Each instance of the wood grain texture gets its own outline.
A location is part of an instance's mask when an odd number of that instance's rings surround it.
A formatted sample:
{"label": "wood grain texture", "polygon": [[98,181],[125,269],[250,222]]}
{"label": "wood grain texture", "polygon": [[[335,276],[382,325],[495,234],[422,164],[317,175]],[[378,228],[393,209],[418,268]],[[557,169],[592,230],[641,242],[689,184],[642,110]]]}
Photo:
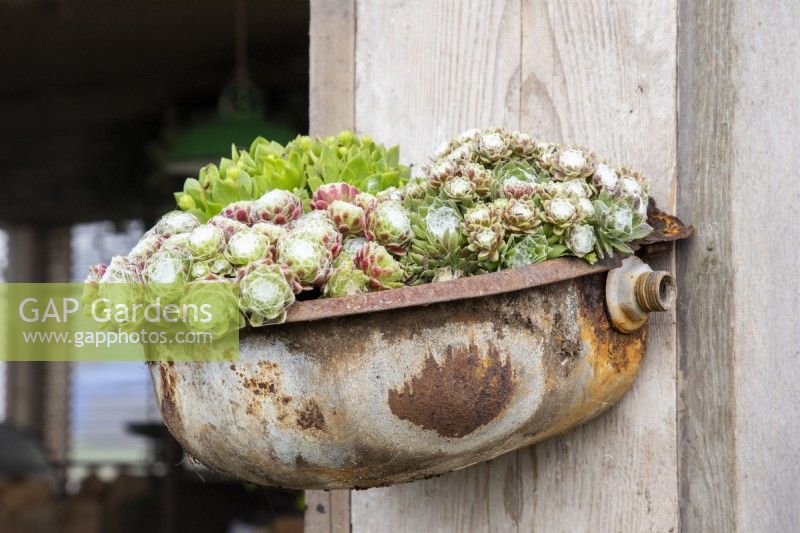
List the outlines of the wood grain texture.
{"label": "wood grain texture", "polygon": [[340,130],[354,127],[355,70],[355,37],[356,31],[355,0],[311,0],[310,19],[309,74],[309,127],[311,135],[330,135],[338,133]]}
{"label": "wood grain texture", "polygon": [[[356,29],[355,0],[311,0],[310,11],[309,76],[309,131],[311,135],[332,135],[342,130],[355,128],[355,41]],[[350,490],[332,491],[306,491],[305,531],[312,533],[350,533]]]}
{"label": "wood grain texture", "polygon": [[[545,139],[587,145],[616,165],[626,164],[639,169],[652,180],[654,198],[667,212],[674,212],[676,193],[676,97],[675,52],[677,29],[676,2],[671,0],[623,2],[523,0],[522,82],[523,92],[521,128]],[[520,530],[563,531],[668,531],[678,523],[676,458],[675,319],[673,312],[651,317],[647,354],[638,380],[618,406],[591,423],[518,453],[523,509],[518,526]],[[672,254],[651,266],[672,271],[674,258]]]}
{"label": "wood grain texture", "polygon": [[734,0],[721,0],[714,2],[681,2],[679,16],[678,81],[679,92],[678,164],[680,174],[678,216],[689,221],[697,228],[694,237],[681,246],[677,266],[680,287],[678,300],[679,478],[681,517],[680,524],[683,531],[735,531],[735,480],[734,383],[735,355],[734,351],[733,236],[728,221],[732,220],[732,120],[735,101],[733,77],[734,46],[732,31]]}
{"label": "wood grain texture", "polygon": [[800,157],[796,142],[800,135],[800,93],[796,90],[800,67],[800,41],[797,34],[800,6],[797,2],[761,2],[753,0],[737,0],[733,12],[733,34],[736,38],[733,75],[735,102],[731,119],[731,156],[733,160],[731,179],[732,216],[730,222],[734,271],[734,327],[736,463],[736,526],[739,531],[800,531],[800,332],[797,316],[800,300],[798,266],[800,262],[800,208],[800,184],[796,178]]}
{"label": "wood grain texture", "polygon": [[[383,140],[402,143],[404,160],[420,163],[443,140],[468,127],[496,124],[520,128],[546,139],[581,142],[614,159],[644,170],[654,181],[656,198],[669,212],[675,209],[675,76],[676,6],[672,0],[632,3],[531,1],[492,3],[486,2],[393,2],[389,5],[359,0],[357,14],[359,31],[356,46],[356,127]],[[651,331],[653,343],[639,381],[623,405],[598,420],[563,437],[434,480],[352,494],[353,531],[495,531],[540,529],[544,531],[589,530],[667,530],[677,525],[675,346],[674,315],[654,320]],[[672,256],[661,267],[671,268]]]}
{"label": "wood grain texture", "polygon": [[[427,163],[436,146],[465,129],[478,126],[499,125],[515,129],[519,126],[521,33],[521,6],[519,0],[499,1],[398,1],[358,0],[357,5],[358,31],[356,45],[356,131],[368,133],[381,142],[401,143],[403,160],[418,167]],[[434,479],[392,487],[352,492],[352,531],[498,531],[509,527],[508,513],[515,518],[522,510],[521,494],[517,493],[517,453],[512,453],[492,461]]]}
{"label": "wood grain texture", "polygon": [[679,161],[681,173],[680,211],[698,226],[698,236],[681,254],[679,268],[681,283],[689,289],[680,300],[680,425],[681,525],[685,530],[800,531],[800,429],[798,348],[800,336],[795,315],[800,301],[797,286],[800,246],[794,230],[800,223],[800,186],[794,177],[800,160],[796,146],[800,120],[800,98],[793,88],[800,73],[800,46],[795,27],[800,17],[800,7],[795,3],[756,2],[749,0],[731,0],[700,3],[682,2],[679,69],[680,93]]}

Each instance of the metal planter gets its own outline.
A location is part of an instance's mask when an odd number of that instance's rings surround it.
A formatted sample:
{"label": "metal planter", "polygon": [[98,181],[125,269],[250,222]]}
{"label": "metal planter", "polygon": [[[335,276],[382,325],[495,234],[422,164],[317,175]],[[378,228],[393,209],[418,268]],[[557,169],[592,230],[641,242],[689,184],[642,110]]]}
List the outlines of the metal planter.
{"label": "metal planter", "polygon": [[331,300],[316,300],[296,303],[286,324],[242,332],[240,361],[233,363],[158,363],[150,366],[162,415],[170,430],[191,456],[214,470],[258,484],[308,489],[365,488],[406,482],[455,470],[534,443],[591,419],[618,401],[634,382],[646,348],[646,326],[627,334],[615,330],[606,311],[606,271],[619,265],[619,261],[590,266],[578,260],[560,259],[528,267],[435,284]]}

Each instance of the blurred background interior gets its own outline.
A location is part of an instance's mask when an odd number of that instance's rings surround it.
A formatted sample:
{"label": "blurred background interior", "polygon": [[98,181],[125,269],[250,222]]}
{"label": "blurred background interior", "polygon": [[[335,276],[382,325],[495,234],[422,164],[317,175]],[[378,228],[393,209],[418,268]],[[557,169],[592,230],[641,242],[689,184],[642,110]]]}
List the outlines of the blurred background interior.
{"label": "blurred background interior", "polygon": [[[7,282],[81,281],[89,265],[129,251],[158,215],[174,206],[172,194],[203,165],[230,153],[231,142],[247,147],[257,134],[283,143],[308,129],[308,4],[299,0],[205,1],[6,0],[0,3],[0,184],[0,278]],[[0,531],[139,532],[302,531],[302,493],[266,489],[223,478],[191,462],[162,425],[144,363],[0,363]]]}

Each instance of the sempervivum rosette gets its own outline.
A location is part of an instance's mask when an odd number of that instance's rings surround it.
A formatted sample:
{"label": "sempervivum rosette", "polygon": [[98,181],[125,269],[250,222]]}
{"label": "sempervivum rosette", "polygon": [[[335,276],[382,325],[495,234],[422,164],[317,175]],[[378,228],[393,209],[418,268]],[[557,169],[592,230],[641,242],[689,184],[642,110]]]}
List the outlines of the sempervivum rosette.
{"label": "sempervivum rosette", "polygon": [[619,194],[630,199],[635,210],[642,216],[646,216],[649,196],[649,181],[639,172],[623,166],[619,171]]}
{"label": "sempervivum rosette", "polygon": [[474,142],[474,149],[480,161],[484,164],[489,165],[493,165],[500,161],[508,158],[513,152],[513,148],[506,134],[498,128],[493,128],[479,135]]}
{"label": "sempervivum rosette", "polygon": [[233,202],[224,207],[220,213],[220,216],[240,222],[247,225],[252,224],[251,215],[253,201],[243,200],[241,201]]}
{"label": "sempervivum rosette", "polygon": [[314,192],[310,205],[313,210],[325,210],[335,201],[341,201],[349,203],[353,203],[360,192],[356,187],[343,182],[326,184],[322,185]]}
{"label": "sempervivum rosette", "polygon": [[494,204],[481,203],[467,210],[463,216],[463,220],[465,231],[468,232],[478,227],[488,227],[501,222],[501,215]]}
{"label": "sempervivum rosette", "polygon": [[164,236],[154,233],[147,233],[141,238],[128,255],[128,259],[139,266],[143,266],[146,261],[157,251],[158,251],[165,240]]}
{"label": "sempervivum rosette", "polygon": [[580,210],[578,209],[577,200],[571,197],[557,197],[550,200],[544,200],[542,203],[543,207],[541,214],[542,221],[548,224],[553,234],[560,235],[569,228],[580,222],[582,218]]}
{"label": "sempervivum rosette", "polygon": [[354,266],[368,276],[370,288],[377,290],[396,288],[403,286],[403,282],[406,274],[403,267],[388,251],[384,246],[371,241],[358,250],[354,259]]}
{"label": "sempervivum rosette", "polygon": [[533,264],[541,262],[551,257],[551,253],[552,249],[545,234],[542,231],[531,234],[515,236],[509,239],[502,253],[502,268],[514,268]]}
{"label": "sempervivum rosette", "polygon": [[210,333],[215,341],[238,329],[242,326],[239,303],[234,286],[218,279],[207,279],[189,284],[181,302],[181,307],[188,308],[202,309],[204,305],[210,310],[204,315],[197,313],[186,313],[186,325],[192,331],[198,331]]}
{"label": "sempervivum rosette", "polygon": [[281,266],[262,264],[250,271],[240,280],[239,305],[251,326],[258,326],[272,322],[282,322],[285,318],[287,309],[296,299],[290,283],[286,278],[286,274]]}
{"label": "sempervivum rosette", "polygon": [[290,234],[279,243],[278,250],[278,262],[286,266],[289,271],[296,275],[299,281],[306,290],[323,284],[327,279],[332,261],[332,257],[328,250],[321,244],[301,235]]}
{"label": "sempervivum rosette", "polygon": [[440,187],[440,194],[445,198],[459,202],[467,202],[475,199],[477,195],[474,183],[464,176],[459,175],[455,175],[446,180]]}
{"label": "sempervivum rosette", "polygon": [[370,279],[365,272],[355,267],[354,261],[350,261],[337,267],[332,271],[330,276],[323,289],[323,296],[327,298],[332,298],[365,293],[369,291]]}
{"label": "sempervivum rosette", "polygon": [[616,170],[607,164],[605,163],[598,163],[592,176],[592,183],[597,189],[613,195],[619,191],[619,176]]}
{"label": "sempervivum rosette", "polygon": [[142,278],[146,285],[146,289],[152,297],[159,297],[165,300],[172,301],[180,297],[184,289],[184,285],[189,279],[189,265],[187,259],[182,255],[174,251],[164,250],[155,253],[146,263],[142,271]]}
{"label": "sempervivum rosette", "polygon": [[166,214],[157,222],[152,231],[157,234],[165,238],[175,234],[188,232],[200,225],[200,221],[191,213],[180,211],[173,211]]}
{"label": "sempervivum rosette", "polygon": [[241,266],[262,259],[272,256],[268,238],[258,231],[248,228],[233,235],[228,241],[226,256],[227,260],[234,266]]}
{"label": "sempervivum rosette", "polygon": [[329,252],[331,258],[335,258],[340,253],[343,237],[328,216],[326,211],[313,211],[307,214],[293,224],[290,234],[294,236],[299,236],[320,244]]}
{"label": "sempervivum rosette", "polygon": [[467,236],[467,249],[476,253],[478,261],[485,266],[485,263],[496,263],[499,259],[499,255],[504,243],[505,230],[501,224],[495,224],[488,227],[478,227],[471,231]]}
{"label": "sempervivum rosette", "polygon": [[595,169],[596,163],[596,156],[591,152],[581,147],[573,146],[564,146],[557,150],[553,157],[551,170],[554,179],[562,181],[580,178],[585,178],[592,175]]}
{"label": "sempervivum rosette", "polygon": [[527,160],[531,159],[535,156],[537,148],[537,143],[533,137],[525,133],[513,131],[508,134],[509,143],[514,157],[523,160]]}
{"label": "sempervivum rosette", "polygon": [[340,200],[335,200],[328,205],[327,210],[328,216],[338,231],[345,235],[362,233],[363,229],[363,221],[365,213],[364,209],[354,204]]}
{"label": "sempervivum rosette", "polygon": [[299,218],[303,213],[303,207],[302,202],[299,197],[288,191],[280,189],[275,189],[266,193],[252,203],[250,215],[250,219],[252,223],[261,222],[267,222],[282,225],[287,224]]}
{"label": "sempervivum rosette", "polygon": [[511,198],[507,203],[501,214],[503,224],[508,231],[512,233],[532,233],[541,223],[538,210],[533,200],[515,199]]}
{"label": "sempervivum rosette", "polygon": [[365,233],[368,238],[384,246],[393,253],[400,256],[405,254],[413,234],[411,222],[407,211],[400,201],[389,200],[383,202],[379,202],[375,208],[366,214],[364,224]]}
{"label": "sempervivum rosette", "polygon": [[272,247],[276,246],[279,241],[289,233],[286,227],[270,223],[257,223],[252,226],[252,230],[261,234],[266,237],[268,242]]}
{"label": "sempervivum rosette", "polygon": [[403,261],[412,284],[429,282],[438,268],[451,267],[455,270],[468,271],[469,267],[464,260],[463,247],[465,240],[463,218],[456,203],[435,197],[428,203],[421,205],[411,216],[414,235],[410,249]]}
{"label": "sempervivum rosette", "polygon": [[220,215],[216,215],[209,220],[208,225],[216,227],[222,230],[226,238],[230,238],[234,234],[248,227],[246,224]]}
{"label": "sempervivum rosette", "polygon": [[593,226],[586,224],[580,224],[570,229],[566,236],[565,243],[568,250],[574,255],[585,259],[591,264],[595,263],[597,258],[594,252],[596,246],[597,240]]}
{"label": "sempervivum rosette", "polygon": [[186,242],[186,249],[191,257],[196,260],[201,260],[210,258],[220,253],[225,247],[226,240],[224,231],[216,226],[208,224],[199,226],[193,230],[189,235]]}
{"label": "sempervivum rosette", "polygon": [[595,230],[597,242],[596,250],[600,257],[613,256],[615,250],[624,253],[632,253],[631,249],[626,243],[646,236],[652,229],[646,222],[645,217],[635,209],[632,202],[627,199],[617,199],[602,192],[598,199],[594,202],[595,210]]}
{"label": "sempervivum rosette", "polygon": [[[135,329],[142,321],[141,314],[131,313],[113,313],[112,311],[121,305],[128,309],[133,309],[134,305],[143,303],[146,297],[142,275],[142,268],[124,256],[115,256],[104,270],[101,265],[95,270],[94,275],[100,274],[96,292],[90,291],[86,296],[99,299],[98,310],[109,310],[113,326],[129,331]],[[85,302],[90,305],[94,302]]]}

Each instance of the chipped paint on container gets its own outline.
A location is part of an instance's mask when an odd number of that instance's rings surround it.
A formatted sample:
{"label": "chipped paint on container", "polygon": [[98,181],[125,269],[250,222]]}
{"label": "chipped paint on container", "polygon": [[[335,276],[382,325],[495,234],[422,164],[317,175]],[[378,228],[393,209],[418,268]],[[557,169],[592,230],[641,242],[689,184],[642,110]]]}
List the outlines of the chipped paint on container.
{"label": "chipped paint on container", "polygon": [[401,483],[462,468],[536,442],[588,420],[618,401],[634,380],[644,352],[646,327],[628,336],[612,329],[604,308],[605,274],[601,272],[562,282],[488,296],[304,322],[297,322],[246,332],[241,336],[241,359],[235,363],[160,363],[150,366],[165,423],[191,456],[214,470],[258,484],[309,489],[362,488]]}

